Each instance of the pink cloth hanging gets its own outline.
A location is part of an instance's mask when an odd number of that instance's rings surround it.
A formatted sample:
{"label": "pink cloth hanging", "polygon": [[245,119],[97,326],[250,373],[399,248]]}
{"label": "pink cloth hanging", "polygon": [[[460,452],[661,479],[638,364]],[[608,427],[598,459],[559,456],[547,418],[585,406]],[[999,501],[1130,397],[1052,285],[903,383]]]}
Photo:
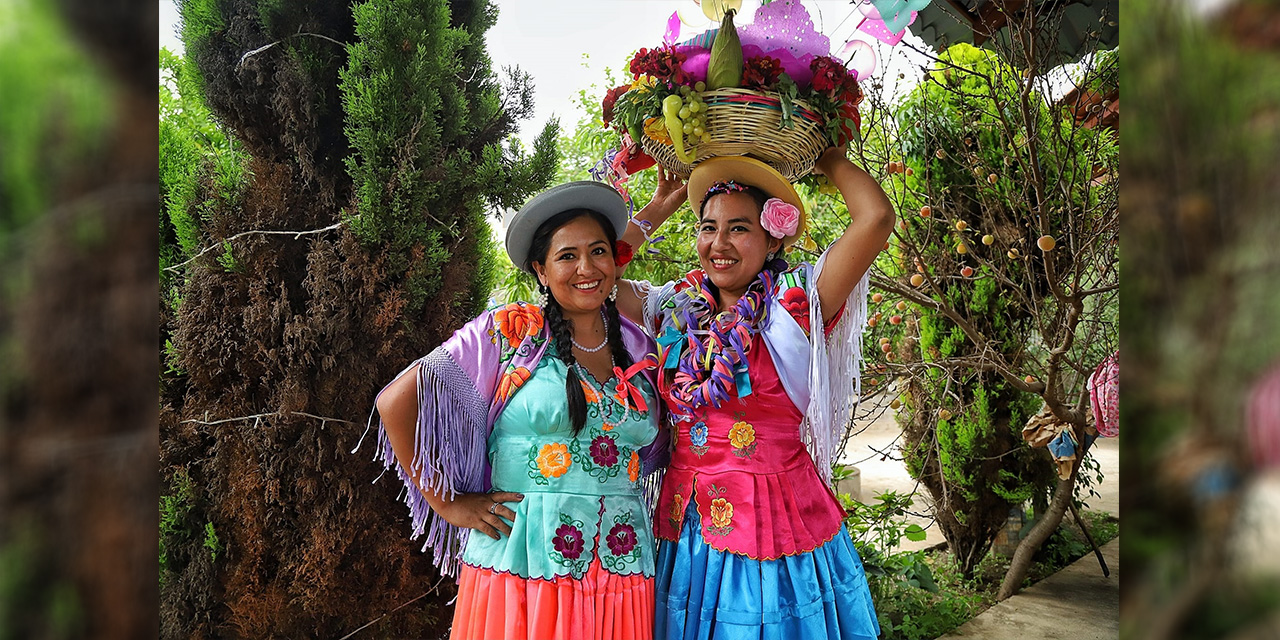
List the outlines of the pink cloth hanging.
{"label": "pink cloth hanging", "polygon": [[1100,363],[1087,382],[1096,428],[1102,437],[1118,437],[1119,419],[1118,411],[1119,391],[1119,352],[1118,350]]}
{"label": "pink cloth hanging", "polygon": [[1265,374],[1253,387],[1247,400],[1246,417],[1248,437],[1255,463],[1261,468],[1280,467],[1280,363]]}

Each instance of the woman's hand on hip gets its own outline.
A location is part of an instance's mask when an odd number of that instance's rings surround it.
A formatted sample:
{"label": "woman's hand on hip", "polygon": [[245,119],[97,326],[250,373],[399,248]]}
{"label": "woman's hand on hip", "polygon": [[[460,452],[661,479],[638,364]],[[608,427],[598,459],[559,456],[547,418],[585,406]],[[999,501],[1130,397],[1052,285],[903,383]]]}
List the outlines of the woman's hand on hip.
{"label": "woman's hand on hip", "polygon": [[523,501],[523,494],[509,492],[494,492],[492,493],[465,493],[456,495],[452,500],[446,500],[436,509],[441,517],[454,526],[476,530],[496,540],[500,539],[500,535],[508,535],[512,532],[510,522],[516,518],[515,512],[502,503]]}

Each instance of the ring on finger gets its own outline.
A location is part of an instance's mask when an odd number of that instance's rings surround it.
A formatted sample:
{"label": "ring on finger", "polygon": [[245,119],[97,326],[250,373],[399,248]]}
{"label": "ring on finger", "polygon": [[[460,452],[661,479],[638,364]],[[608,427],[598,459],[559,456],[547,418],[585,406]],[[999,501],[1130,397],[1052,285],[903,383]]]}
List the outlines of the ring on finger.
{"label": "ring on finger", "polygon": [[492,502],[488,509],[488,513],[493,514],[495,514],[498,503],[496,502]]}

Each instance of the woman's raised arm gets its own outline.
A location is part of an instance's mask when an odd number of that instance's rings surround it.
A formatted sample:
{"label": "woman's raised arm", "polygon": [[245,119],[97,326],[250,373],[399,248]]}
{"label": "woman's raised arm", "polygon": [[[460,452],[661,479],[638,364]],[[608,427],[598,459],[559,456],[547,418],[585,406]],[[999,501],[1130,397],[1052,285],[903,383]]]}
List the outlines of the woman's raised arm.
{"label": "woman's raised arm", "polygon": [[[634,215],[634,220],[646,222],[650,225],[649,232],[651,236],[687,199],[687,185],[673,174],[661,166],[657,166],[658,184],[653,196],[649,203]],[[644,326],[643,310],[644,302],[639,292],[647,290],[648,283],[619,279],[616,302],[619,312],[640,326]],[[627,229],[623,236],[619,239],[637,249],[646,241],[645,233],[635,221],[627,225]]]}
{"label": "woman's raised arm", "polygon": [[892,231],[895,220],[893,207],[883,189],[867,172],[850,161],[845,146],[829,148],[817,161],[815,171],[824,175],[840,190],[852,221],[844,232],[828,250],[825,263],[818,277],[817,286],[825,323],[834,317],[872,264]]}

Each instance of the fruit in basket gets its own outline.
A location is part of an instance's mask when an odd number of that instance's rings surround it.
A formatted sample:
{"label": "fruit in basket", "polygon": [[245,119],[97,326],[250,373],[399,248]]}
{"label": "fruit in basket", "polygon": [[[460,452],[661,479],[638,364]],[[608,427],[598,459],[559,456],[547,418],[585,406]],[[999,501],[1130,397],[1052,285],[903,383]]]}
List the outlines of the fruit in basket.
{"label": "fruit in basket", "polygon": [[725,12],[711,49],[708,66],[706,85],[711,90],[729,87],[737,87],[742,77],[743,67],[743,56],[741,43],[733,19],[735,11],[729,10]]}
{"label": "fruit in basket", "polygon": [[687,153],[684,145],[683,126],[679,113],[682,106],[682,100],[680,94],[672,94],[663,99],[662,108],[666,127],[671,136],[672,146],[679,160],[686,163],[693,163],[694,157]]}

